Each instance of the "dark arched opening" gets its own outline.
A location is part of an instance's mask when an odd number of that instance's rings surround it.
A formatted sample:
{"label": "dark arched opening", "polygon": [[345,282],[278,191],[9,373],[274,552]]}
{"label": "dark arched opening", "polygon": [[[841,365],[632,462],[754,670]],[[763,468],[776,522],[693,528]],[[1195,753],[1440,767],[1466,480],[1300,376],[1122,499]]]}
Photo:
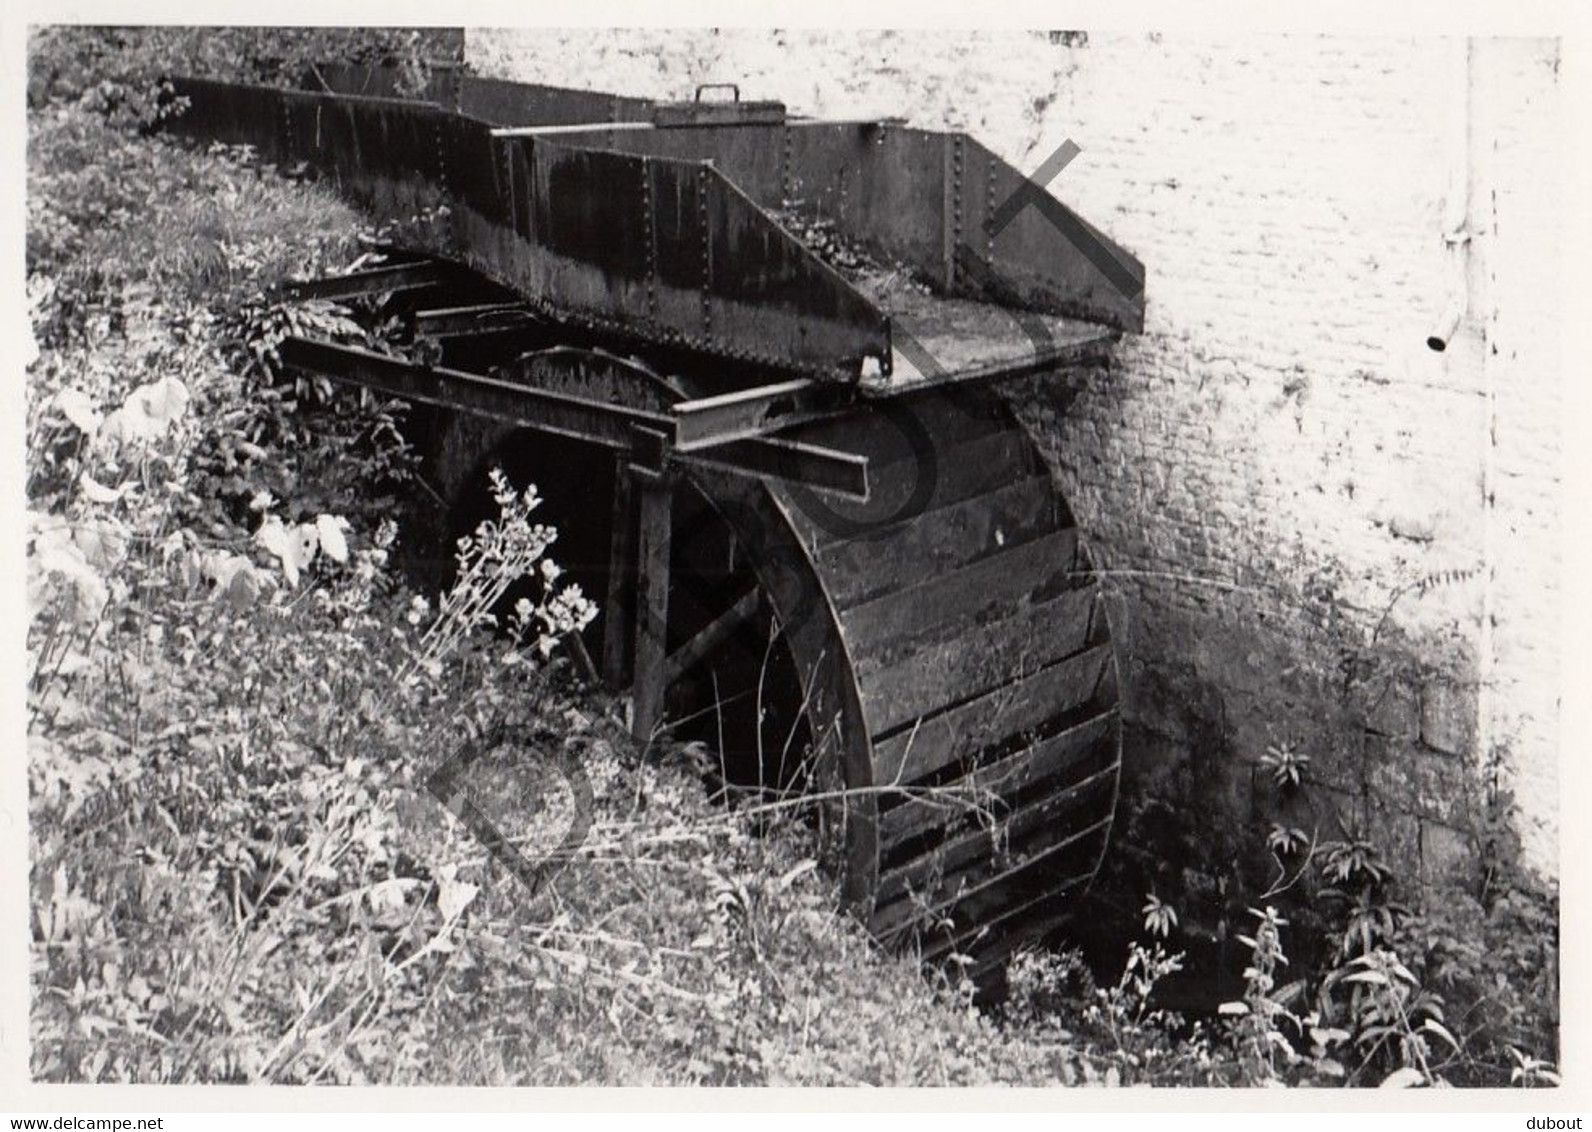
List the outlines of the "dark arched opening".
{"label": "dark arched opening", "polygon": [[[805,789],[810,735],[801,697],[802,681],[747,550],[708,499],[686,478],[674,484],[667,650],[672,657],[732,608],[741,613],[732,632],[703,655],[673,673],[665,699],[667,736],[676,743],[691,744],[710,792],[787,792]],[[498,466],[518,489],[534,483],[543,501],[534,516],[559,532],[549,554],[565,572],[560,581],[577,584],[599,607],[599,617],[582,632],[581,645],[600,667],[605,638],[618,471],[614,454],[597,446],[534,430],[513,430],[481,457],[449,510],[448,545],[497,514],[488,483],[488,470]],[[518,598],[539,592],[540,583],[530,579],[511,588],[495,611],[502,617]],[[626,624],[635,624],[632,604],[626,606]],[[633,646],[626,634],[626,673]]]}

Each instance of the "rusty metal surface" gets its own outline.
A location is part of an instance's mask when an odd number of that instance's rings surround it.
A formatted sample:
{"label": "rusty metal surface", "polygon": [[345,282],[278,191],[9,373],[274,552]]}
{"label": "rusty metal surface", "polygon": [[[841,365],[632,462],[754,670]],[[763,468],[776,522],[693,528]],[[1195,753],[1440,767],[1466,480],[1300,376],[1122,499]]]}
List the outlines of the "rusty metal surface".
{"label": "rusty metal surface", "polygon": [[[1076,318],[1095,319],[1130,332],[1143,331],[1145,271],[1143,263],[1048,192],[1031,185],[1024,176],[971,137],[965,141],[967,166],[963,176],[975,182],[970,199],[983,205],[974,230],[983,236],[984,247],[974,249],[977,262],[1001,291],[1023,306]],[[1003,227],[995,225],[990,218],[1022,193],[1035,203],[1017,210]]]}
{"label": "rusty metal surface", "polygon": [[651,121],[654,101],[609,93],[516,82],[462,73],[456,65],[433,65],[421,90],[404,93],[397,69],[390,67],[371,67],[355,64],[322,64],[303,79],[306,90],[426,101],[495,126],[571,126],[626,121]]}
{"label": "rusty metal surface", "polygon": [[[799,210],[834,223],[843,234],[887,258],[909,264],[954,297],[988,299],[991,284],[1009,304],[1138,333],[1143,328],[1145,270],[1140,260],[967,134],[910,128],[894,122],[793,120],[758,125],[755,114],[727,124],[713,122],[710,112],[689,129],[638,131],[596,130],[564,139],[576,143],[691,160],[710,160],[762,207],[775,211],[798,201]],[[446,103],[455,88],[465,110],[498,124],[528,126],[657,121],[660,109],[672,124],[685,124],[671,103],[451,74],[437,71],[427,97]],[[368,73],[354,67],[340,80],[344,90],[391,92],[395,81],[392,72]],[[1002,223],[996,214],[1015,199],[1032,200]]]}
{"label": "rusty metal surface", "polygon": [[612,152],[531,137],[493,138],[485,124],[422,101],[297,92],[188,79],[174,84],[191,107],[165,127],[174,134],[255,146],[265,160],[313,166],[379,221],[398,225],[397,243],[456,258],[523,295],[532,307],[596,329],[778,367],[823,380],[856,381],[867,364],[889,370],[889,322],[865,297],[776,224],[719,171],[703,163]]}
{"label": "rusty metal surface", "polygon": [[892,320],[894,356],[891,373],[863,384],[862,392],[869,396],[897,397],[938,384],[1004,377],[1098,357],[1120,334],[1098,323],[1038,312],[1015,310],[990,303],[936,295],[898,275],[875,275],[853,279],[857,286]]}
{"label": "rusty metal surface", "polygon": [[[1143,329],[1144,267],[1135,257],[967,135],[924,130],[885,123],[792,121],[778,126],[737,125],[680,130],[597,131],[563,135],[563,141],[688,160],[710,160],[766,210],[790,209],[834,225],[843,236],[885,260],[908,266],[951,297],[990,300],[992,292],[1011,305],[1136,332]],[[1044,206],[1021,208],[998,232],[993,218],[1002,205],[1022,192]],[[1121,269],[1111,274],[1096,265],[1105,255]]]}
{"label": "rusty metal surface", "polygon": [[[400,90],[401,80],[398,69],[391,66],[370,66],[362,64],[339,62],[321,62],[306,69],[301,78],[301,86],[307,91],[390,98],[404,97]],[[432,82],[437,89],[427,88],[423,97],[435,101],[442,101],[436,96],[450,67],[433,73]]]}
{"label": "rusty metal surface", "polygon": [[502,126],[549,126],[648,120],[652,103],[648,100],[604,93],[513,82],[468,75],[458,79],[458,101],[454,108],[474,118]]}
{"label": "rusty metal surface", "polygon": [[[312,67],[301,79],[304,89],[334,93],[425,100],[496,126],[515,127],[549,127],[598,124],[624,121],[653,122],[655,111],[671,104],[601,91],[573,89],[499,79],[463,73],[455,63],[433,63],[420,90],[405,92],[397,68],[333,62]],[[713,103],[706,103],[708,116],[724,113]],[[690,119],[690,115],[674,115],[676,120]],[[764,114],[770,104],[758,103]]]}
{"label": "rusty metal surface", "polygon": [[735,98],[729,101],[703,100],[699,92],[697,100],[660,103],[651,108],[651,121],[661,128],[682,128],[687,127],[782,124],[787,118],[787,109],[784,103],[772,100],[740,101],[738,86],[729,83],[736,91]]}

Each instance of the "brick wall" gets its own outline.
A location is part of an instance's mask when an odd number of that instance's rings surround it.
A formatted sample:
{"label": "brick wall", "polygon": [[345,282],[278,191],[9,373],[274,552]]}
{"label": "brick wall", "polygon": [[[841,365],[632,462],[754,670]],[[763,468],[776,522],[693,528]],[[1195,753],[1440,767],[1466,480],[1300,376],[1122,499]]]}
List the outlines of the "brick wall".
{"label": "brick wall", "polygon": [[[1069,137],[1083,150],[1052,188],[1148,265],[1147,332],[1124,342],[1109,373],[1069,373],[1016,391],[1112,581],[1118,634],[1125,648],[1131,770],[1129,798],[1172,797],[1188,808],[1214,802],[1233,828],[1274,819],[1368,829],[1428,877],[1469,862],[1485,781],[1498,771],[1520,803],[1515,825],[1534,868],[1556,874],[1558,358],[1556,232],[1557,45],[1553,41],[1259,37],[1204,42],[1151,34],[736,31],[592,31],[470,31],[466,57],[484,73],[652,96],[686,97],[698,81],[741,81],[745,97],[782,97],[798,114],[907,116],[916,125],[969,129],[1020,168],[1031,168]],[[1309,812],[1277,794],[1256,764],[1268,747],[1287,744],[1312,755]],[[1429,351],[1425,339],[1463,277],[1470,308],[1446,353]],[[1469,193],[1468,241],[1445,241],[1461,194]]]}

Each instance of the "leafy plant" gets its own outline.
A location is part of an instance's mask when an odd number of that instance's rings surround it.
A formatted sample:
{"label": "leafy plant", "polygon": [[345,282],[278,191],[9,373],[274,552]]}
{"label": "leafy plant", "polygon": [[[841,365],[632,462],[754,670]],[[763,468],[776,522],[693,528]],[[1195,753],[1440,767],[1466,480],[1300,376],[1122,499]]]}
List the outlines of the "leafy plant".
{"label": "leafy plant", "polygon": [[1544,1066],[1552,1066],[1558,1041],[1555,1024],[1558,987],[1556,975],[1557,917],[1553,901],[1522,886],[1499,894],[1489,909],[1469,893],[1455,892],[1400,921],[1389,943],[1424,984],[1440,990],[1447,1005],[1445,1023],[1461,1044],[1463,1053],[1444,1070],[1455,1083],[1510,1084],[1523,1056],[1533,1057]]}
{"label": "leafy plant", "polygon": [[513,585],[537,576],[547,591],[539,604],[522,597],[515,605],[510,622],[515,640],[530,644],[545,658],[560,638],[584,629],[597,615],[596,607],[584,597],[578,584],[552,590],[563,571],[545,554],[557,536],[555,530],[530,518],[541,502],[534,484],[518,492],[499,468],[489,472],[493,498],[500,517],[483,521],[474,534],[458,540],[456,580],[439,607],[436,618],[422,636],[414,659],[401,680],[418,670],[437,673],[444,659],[458,650],[473,633],[500,627],[496,610]]}
{"label": "leafy plant", "polygon": [[180,26],[98,27],[57,25],[29,29],[28,105],[32,108],[64,103],[105,116],[118,124],[143,126],[182,108],[173,104],[163,80],[178,73],[295,86],[317,74],[317,65],[330,61],[397,65],[399,91],[414,93],[424,88],[431,63],[453,55],[457,44],[446,32],[429,29],[392,28],[248,27],[184,27]]}
{"label": "leafy plant", "polygon": [[1380,852],[1372,842],[1361,838],[1351,840],[1327,842],[1321,846],[1322,857],[1320,866],[1323,873],[1333,884],[1342,887],[1373,889],[1383,886],[1390,875],[1380,860]]}
{"label": "leafy plant", "polygon": [[1134,1042],[1149,1030],[1162,1030],[1173,1020],[1163,1011],[1152,1006],[1152,996],[1158,984],[1168,976],[1183,969],[1184,953],[1167,953],[1158,942],[1148,948],[1135,943],[1130,945],[1121,976],[1114,986],[1097,989],[1087,1016],[1104,1024],[1117,1050],[1129,1052]]}
{"label": "leafy plant", "polygon": [[1538,1087],[1542,1086],[1559,1087],[1562,1083],[1560,1076],[1554,1069],[1553,1064],[1525,1054],[1511,1047],[1510,1052],[1515,1061],[1515,1066],[1511,1069],[1510,1083],[1526,1087]]}
{"label": "leafy plant", "polygon": [[1274,823],[1267,835],[1267,847],[1272,853],[1280,858],[1291,857],[1307,848],[1311,839],[1303,830]]}
{"label": "leafy plant", "polygon": [[1177,925],[1178,919],[1176,910],[1159,899],[1155,894],[1151,893],[1141,911],[1144,918],[1144,929],[1151,934],[1163,938],[1169,938],[1171,932]]}
{"label": "leafy plant", "polygon": [[1382,1082],[1383,1086],[1430,1085],[1443,1083],[1434,1068],[1430,1038],[1437,1038],[1456,1054],[1460,1046],[1444,1024],[1442,998],[1421,987],[1419,980],[1392,951],[1380,948],[1354,958],[1328,982],[1327,991],[1340,984],[1350,988],[1348,1015],[1352,1023],[1354,1041],[1362,1056],[1361,1071],[1379,1065],[1392,1067]]}
{"label": "leafy plant", "polygon": [[1260,759],[1260,765],[1269,771],[1273,781],[1278,787],[1296,789],[1301,785],[1303,774],[1311,762],[1311,757],[1290,743],[1270,744]]}
{"label": "leafy plant", "polygon": [[1260,1085],[1279,1082],[1279,1057],[1284,1065],[1292,1065],[1298,1058],[1281,1024],[1288,1021],[1297,1031],[1300,1021],[1289,1009],[1289,1004],[1299,993],[1301,985],[1296,983],[1279,990],[1276,978],[1287,961],[1281,942],[1281,929],[1288,923],[1269,905],[1265,910],[1248,910],[1258,922],[1253,936],[1238,936],[1238,941],[1250,948],[1250,961],[1244,972],[1245,992],[1242,1000],[1222,1004],[1220,1013],[1234,1020],[1235,1035],[1247,1078]]}

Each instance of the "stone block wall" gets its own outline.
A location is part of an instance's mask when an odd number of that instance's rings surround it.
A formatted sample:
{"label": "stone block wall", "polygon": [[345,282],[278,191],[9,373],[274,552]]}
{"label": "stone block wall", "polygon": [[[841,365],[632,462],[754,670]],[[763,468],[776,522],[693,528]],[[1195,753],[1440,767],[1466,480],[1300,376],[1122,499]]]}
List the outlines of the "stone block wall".
{"label": "stone block wall", "polygon": [[[1557,873],[1558,532],[1558,48],[1555,41],[1292,37],[1189,38],[1140,33],[523,29],[467,32],[466,60],[486,74],[650,96],[688,97],[697,82],[739,81],[745,97],[777,97],[801,114],[906,116],[915,125],[968,129],[1021,169],[1033,168],[1067,138],[1083,150],[1050,188],[1147,264],[1147,332],[1123,341],[1109,370],[1055,374],[1012,391],[1048,453],[1110,582],[1125,667],[1130,770],[1125,801],[1162,799],[1234,832],[1277,819],[1369,833],[1428,881],[1473,861],[1476,822],[1494,780],[1512,792],[1527,863],[1547,877]],[[1310,813],[1276,794],[1262,760],[1270,747],[1309,754]],[[1467,309],[1445,352],[1430,351],[1426,339],[1456,294]]]}

